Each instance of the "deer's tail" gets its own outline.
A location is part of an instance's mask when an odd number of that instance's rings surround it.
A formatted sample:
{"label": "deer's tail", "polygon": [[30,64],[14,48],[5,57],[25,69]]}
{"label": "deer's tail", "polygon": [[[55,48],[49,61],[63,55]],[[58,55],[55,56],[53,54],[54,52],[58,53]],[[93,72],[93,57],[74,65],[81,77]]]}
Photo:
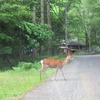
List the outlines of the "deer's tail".
{"label": "deer's tail", "polygon": [[42,70],[43,68],[43,60],[40,61],[40,62],[42,66]]}

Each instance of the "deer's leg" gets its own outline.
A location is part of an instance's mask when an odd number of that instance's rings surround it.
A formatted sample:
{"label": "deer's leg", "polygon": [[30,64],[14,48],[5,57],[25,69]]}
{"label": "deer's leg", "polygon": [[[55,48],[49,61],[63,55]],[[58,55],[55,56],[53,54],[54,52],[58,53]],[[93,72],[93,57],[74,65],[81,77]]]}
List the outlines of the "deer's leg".
{"label": "deer's leg", "polygon": [[62,74],[64,78],[64,80],[66,80],[65,76],[61,68],[60,69]]}
{"label": "deer's leg", "polygon": [[46,67],[42,67],[41,71],[40,72],[40,79],[41,81],[42,72],[44,72],[46,76],[47,76],[45,72],[45,70],[48,68]]}
{"label": "deer's leg", "polygon": [[40,79],[41,81],[42,70],[41,68],[40,73]]}
{"label": "deer's leg", "polygon": [[57,74],[58,70],[58,67],[56,70],[55,77],[55,81],[56,79]]}

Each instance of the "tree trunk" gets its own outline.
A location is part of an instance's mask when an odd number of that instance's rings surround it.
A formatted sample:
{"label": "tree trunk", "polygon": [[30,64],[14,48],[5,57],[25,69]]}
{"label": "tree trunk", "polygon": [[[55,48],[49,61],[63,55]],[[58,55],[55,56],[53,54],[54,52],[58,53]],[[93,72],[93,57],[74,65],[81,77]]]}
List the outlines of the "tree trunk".
{"label": "tree trunk", "polygon": [[[49,27],[49,31],[51,31],[51,26],[50,13],[50,0],[47,0],[47,23]],[[48,44],[48,55],[51,55],[51,39],[49,39]]]}
{"label": "tree trunk", "polygon": [[44,0],[41,0],[41,24],[44,24]]}
{"label": "tree trunk", "polygon": [[89,48],[89,52],[91,52],[91,33],[90,26],[88,26],[87,34],[88,36]]}
{"label": "tree trunk", "polygon": [[86,32],[86,50],[89,50],[89,43],[88,39],[87,30]]}
{"label": "tree trunk", "polygon": [[[36,5],[34,3],[33,10],[33,15],[32,22],[35,23],[36,23]],[[32,50],[32,58],[36,58],[38,56],[37,51],[37,50],[33,45]],[[41,0],[41,1],[42,1],[43,0]]]}
{"label": "tree trunk", "polygon": [[65,6],[65,38],[66,44],[68,42],[68,38],[67,25],[67,6]]}
{"label": "tree trunk", "polygon": [[32,22],[35,23],[36,23],[36,5],[34,5],[33,8],[33,15]]}
{"label": "tree trunk", "polygon": [[51,23],[50,16],[50,0],[47,0],[47,22],[49,26],[50,27],[51,27]]}

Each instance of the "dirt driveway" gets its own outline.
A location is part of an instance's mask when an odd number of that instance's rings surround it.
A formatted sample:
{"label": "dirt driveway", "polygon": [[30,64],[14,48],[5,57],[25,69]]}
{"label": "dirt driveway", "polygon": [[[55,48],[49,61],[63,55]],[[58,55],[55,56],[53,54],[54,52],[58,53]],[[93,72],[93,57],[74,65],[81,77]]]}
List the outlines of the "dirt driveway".
{"label": "dirt driveway", "polygon": [[38,87],[34,89],[30,92],[23,96],[21,100],[100,100],[100,55],[89,55],[85,56],[80,56],[74,57],[74,59],[71,63],[67,64],[63,67],[63,70],[65,74],[67,81],[63,80],[62,74],[61,74],[59,70],[57,77],[57,81],[51,79],[47,81]]}

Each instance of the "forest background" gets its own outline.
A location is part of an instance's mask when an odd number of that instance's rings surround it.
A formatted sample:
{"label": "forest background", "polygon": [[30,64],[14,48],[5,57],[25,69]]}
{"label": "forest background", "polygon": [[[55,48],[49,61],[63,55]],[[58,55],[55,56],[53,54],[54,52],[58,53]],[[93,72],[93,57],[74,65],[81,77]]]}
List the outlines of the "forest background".
{"label": "forest background", "polygon": [[86,46],[86,50],[90,51],[91,52],[99,52],[100,50],[100,0],[0,0],[0,63],[0,69],[7,67],[11,68],[19,62],[24,61],[30,61],[30,62],[34,60],[38,57],[41,58],[41,56],[52,55],[60,54],[60,49],[59,47],[63,39],[67,42],[73,40],[80,42]]}
{"label": "forest background", "polygon": [[[88,54],[100,52],[100,0],[0,0],[0,100],[11,100],[15,98],[17,95],[17,97],[23,94],[32,89],[44,81],[47,77],[46,77],[42,75],[42,80],[40,80],[40,60],[44,58],[45,57],[51,56],[51,57],[60,59],[64,59],[65,56],[60,55],[61,53],[61,49],[59,48],[64,39],[66,43],[67,44],[72,41],[74,43],[79,43],[85,46],[84,51],[82,50],[77,50],[76,54],[83,54],[87,53]],[[54,73],[56,71],[48,70],[46,72],[49,77]]]}

